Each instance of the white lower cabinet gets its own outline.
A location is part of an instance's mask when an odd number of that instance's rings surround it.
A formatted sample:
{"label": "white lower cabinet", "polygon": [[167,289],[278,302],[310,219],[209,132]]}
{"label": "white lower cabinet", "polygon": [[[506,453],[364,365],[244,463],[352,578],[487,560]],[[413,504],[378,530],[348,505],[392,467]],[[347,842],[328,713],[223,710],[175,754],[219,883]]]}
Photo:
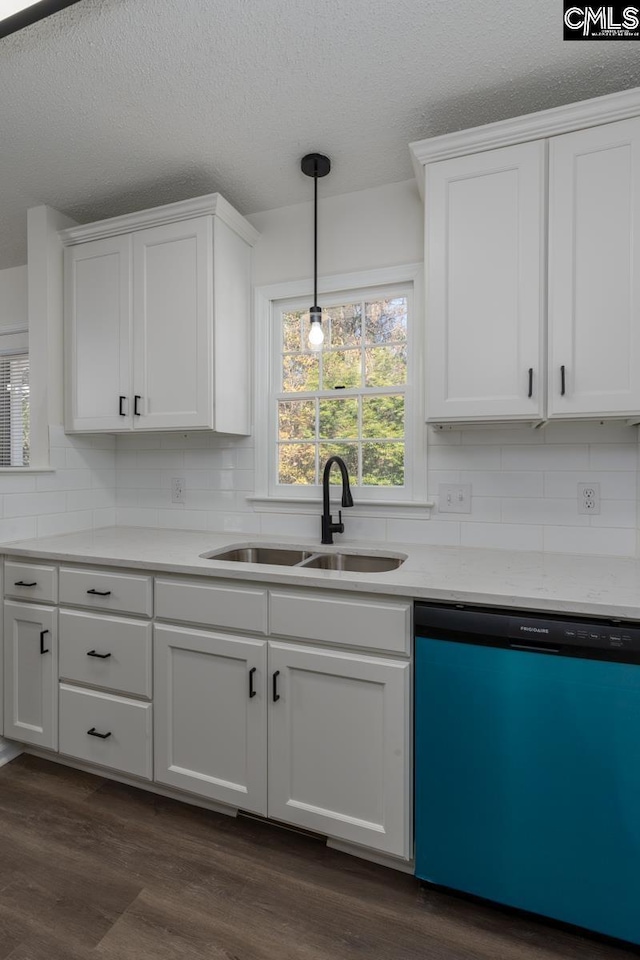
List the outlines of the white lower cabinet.
{"label": "white lower cabinet", "polygon": [[59,693],[59,749],[62,754],[148,780],[152,779],[153,772],[152,739],[153,733],[151,704],[90,690],[82,689],[61,683]]}
{"label": "white lower cabinet", "polygon": [[232,636],[183,628],[156,625],[154,633],[155,779],[161,783],[263,815],[267,814],[267,712],[266,687],[267,644],[265,640]]}
{"label": "white lower cabinet", "polygon": [[410,857],[410,663],[331,650],[269,642],[270,701],[269,726],[269,817],[401,857]]}
{"label": "white lower cabinet", "polygon": [[58,744],[58,655],[57,612],[55,608],[11,601],[4,602],[4,734],[7,738],[56,751]]}
{"label": "white lower cabinet", "polygon": [[161,625],[157,625],[154,636],[155,781],[247,810],[399,857],[410,858],[410,662]]}

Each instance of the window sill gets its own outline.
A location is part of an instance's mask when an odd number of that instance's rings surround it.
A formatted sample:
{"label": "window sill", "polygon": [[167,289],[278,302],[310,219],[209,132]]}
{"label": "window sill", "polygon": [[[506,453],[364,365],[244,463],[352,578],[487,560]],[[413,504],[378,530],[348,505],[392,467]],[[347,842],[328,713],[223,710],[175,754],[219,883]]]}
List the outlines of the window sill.
{"label": "window sill", "polygon": [[49,467],[45,468],[31,467],[0,467],[0,475],[5,474],[23,474],[27,475],[38,474],[51,474],[56,472],[54,468]]}
{"label": "window sill", "polygon": [[[430,516],[431,510],[435,505],[433,501],[416,501],[356,500],[352,509],[354,516],[385,516],[393,518],[409,518],[414,519],[418,513],[426,518]],[[269,497],[252,495],[246,497],[247,502],[251,503],[257,512],[278,513],[315,514],[322,511],[322,497],[307,498],[297,497]],[[340,505],[340,493],[336,490],[332,502],[337,509]]]}

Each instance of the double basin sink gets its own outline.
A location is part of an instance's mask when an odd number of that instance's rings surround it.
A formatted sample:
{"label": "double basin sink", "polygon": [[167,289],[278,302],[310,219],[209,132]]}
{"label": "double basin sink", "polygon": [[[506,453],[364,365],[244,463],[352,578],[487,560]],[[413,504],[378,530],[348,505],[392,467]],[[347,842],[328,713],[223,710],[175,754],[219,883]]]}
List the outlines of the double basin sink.
{"label": "double basin sink", "polygon": [[246,544],[217,552],[202,554],[203,558],[212,560],[243,563],[265,564],[312,569],[318,569],[349,572],[372,573],[384,572],[396,569],[404,562],[407,556],[399,554],[383,554],[371,552],[354,553],[345,551],[333,552],[319,552],[312,547],[306,548],[291,548],[287,546]]}

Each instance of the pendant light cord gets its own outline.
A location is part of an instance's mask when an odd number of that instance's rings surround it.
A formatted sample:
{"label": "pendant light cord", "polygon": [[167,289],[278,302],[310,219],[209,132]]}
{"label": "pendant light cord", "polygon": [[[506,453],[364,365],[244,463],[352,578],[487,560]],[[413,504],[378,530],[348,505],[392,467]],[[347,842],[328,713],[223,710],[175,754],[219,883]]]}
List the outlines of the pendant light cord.
{"label": "pendant light cord", "polygon": [[313,300],[314,306],[317,306],[317,246],[318,194],[318,182],[317,169],[314,178],[314,302]]}

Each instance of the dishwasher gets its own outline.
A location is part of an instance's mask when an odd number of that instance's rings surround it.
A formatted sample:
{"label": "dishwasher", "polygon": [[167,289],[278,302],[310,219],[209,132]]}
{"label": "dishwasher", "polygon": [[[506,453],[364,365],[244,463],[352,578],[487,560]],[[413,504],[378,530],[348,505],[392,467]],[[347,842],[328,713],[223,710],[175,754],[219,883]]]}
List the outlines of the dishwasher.
{"label": "dishwasher", "polygon": [[640,624],[451,605],[417,603],[415,609],[415,759],[416,875],[424,881],[640,945]]}

